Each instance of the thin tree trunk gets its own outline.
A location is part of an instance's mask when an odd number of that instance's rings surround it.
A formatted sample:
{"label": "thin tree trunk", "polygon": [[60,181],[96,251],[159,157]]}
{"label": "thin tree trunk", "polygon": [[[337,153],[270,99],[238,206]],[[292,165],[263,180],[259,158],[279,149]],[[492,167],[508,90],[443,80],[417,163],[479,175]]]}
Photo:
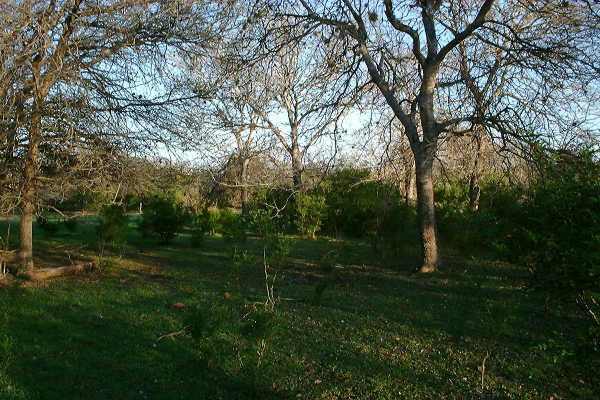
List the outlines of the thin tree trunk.
{"label": "thin tree trunk", "polygon": [[299,148],[297,143],[294,143],[292,147],[291,156],[292,165],[293,181],[294,189],[300,191],[302,190],[302,183],[303,185],[302,176],[302,167],[301,156]]}
{"label": "thin tree trunk", "polygon": [[241,164],[240,179],[241,189],[241,199],[242,213],[245,214],[248,212],[249,193],[248,194],[247,179],[248,165],[250,160],[246,157],[242,157]]}
{"label": "thin tree trunk", "polygon": [[481,191],[479,183],[479,159],[481,156],[481,138],[478,136],[476,136],[476,151],[475,158],[472,171],[470,176],[469,187],[469,206],[471,210],[475,212],[479,210],[480,202],[480,195]]}
{"label": "thin tree trunk", "polygon": [[415,204],[416,200],[415,172],[414,167],[414,158],[410,156],[410,160],[405,163],[404,189],[404,193],[405,199],[406,204],[411,205]]}
{"label": "thin tree trunk", "polygon": [[417,206],[421,243],[421,247],[423,260],[418,272],[423,273],[436,272],[441,263],[441,259],[438,246],[438,238],[435,214],[433,183],[432,173],[433,157],[420,154],[415,156],[417,197]]}
{"label": "thin tree trunk", "polygon": [[21,209],[20,232],[19,236],[20,240],[20,250],[18,255],[20,268],[26,271],[34,268],[33,257],[33,236],[32,232],[33,218],[35,212],[37,181],[37,172],[38,166],[41,117],[39,114],[32,119],[29,146],[24,167],[24,183],[21,201]]}

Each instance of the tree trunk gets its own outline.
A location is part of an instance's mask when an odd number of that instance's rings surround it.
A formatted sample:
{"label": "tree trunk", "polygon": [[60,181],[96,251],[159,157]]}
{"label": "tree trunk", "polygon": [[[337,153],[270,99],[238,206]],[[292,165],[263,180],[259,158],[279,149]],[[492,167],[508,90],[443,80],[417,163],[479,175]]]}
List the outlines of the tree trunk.
{"label": "tree trunk", "polygon": [[481,155],[481,138],[478,136],[476,136],[476,150],[474,163],[469,182],[469,206],[471,210],[475,212],[479,210],[480,195],[481,191],[479,184],[479,159]]}
{"label": "tree trunk", "polygon": [[405,163],[404,186],[404,191],[405,201],[407,205],[411,205],[415,204],[416,200],[415,174],[414,167],[414,161],[413,157],[409,157],[411,158]]}
{"label": "tree trunk", "polygon": [[20,244],[19,259],[20,269],[27,271],[33,269],[34,265],[33,260],[33,236],[32,232],[33,218],[35,212],[37,181],[37,172],[38,166],[41,117],[38,115],[32,119],[30,134],[30,141],[24,167],[24,183],[21,201],[20,240]]}
{"label": "tree trunk", "polygon": [[301,156],[298,144],[294,143],[292,146],[290,157],[291,156],[292,165],[293,181],[294,189],[298,191],[302,191],[302,167]]}
{"label": "tree trunk", "polygon": [[418,272],[423,273],[436,272],[441,263],[441,259],[438,246],[438,238],[435,214],[433,183],[432,173],[433,165],[433,156],[426,154],[415,154],[415,161],[417,196],[417,206],[421,243],[422,256],[423,260]]}
{"label": "tree trunk", "polygon": [[247,179],[248,165],[250,160],[246,157],[242,157],[241,162],[240,178],[241,192],[241,199],[242,213],[247,215],[248,209],[249,196],[247,184]]}

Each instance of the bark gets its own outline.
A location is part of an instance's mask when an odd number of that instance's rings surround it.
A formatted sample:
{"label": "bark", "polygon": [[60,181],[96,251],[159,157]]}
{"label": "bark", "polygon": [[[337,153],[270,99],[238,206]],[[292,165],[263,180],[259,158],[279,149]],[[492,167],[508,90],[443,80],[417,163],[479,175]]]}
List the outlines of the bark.
{"label": "bark", "polygon": [[415,178],[414,161],[411,156],[410,161],[406,163],[404,182],[404,191],[405,201],[407,205],[411,205],[416,203],[416,191]]}
{"label": "bark", "polygon": [[417,209],[418,213],[422,255],[422,264],[418,271],[421,273],[428,273],[437,271],[441,263],[441,259],[438,244],[438,238],[435,214],[433,183],[432,173],[433,167],[433,154],[415,154],[417,197]]}
{"label": "bark", "polygon": [[33,218],[35,211],[37,184],[37,176],[39,152],[39,147],[41,123],[41,118],[39,114],[32,119],[28,152],[25,160],[24,171],[24,183],[21,201],[21,214],[19,238],[20,238],[20,244],[19,259],[20,269],[27,271],[33,269],[34,265],[33,260],[33,237],[32,232]]}
{"label": "bark", "polygon": [[292,165],[293,181],[294,189],[301,192],[303,183],[302,178],[302,167],[301,154],[297,140],[293,140],[290,154],[291,158]]}
{"label": "bark", "polygon": [[248,212],[248,208],[249,196],[247,184],[247,177],[248,171],[249,159],[245,157],[242,157],[241,160],[240,183],[241,187],[241,199],[242,213],[246,214]]}
{"label": "bark", "polygon": [[476,138],[476,152],[472,171],[470,176],[469,185],[469,206],[471,210],[475,212],[479,210],[480,196],[481,191],[479,183],[479,159],[481,156],[481,139],[478,135]]}
{"label": "bark", "polygon": [[95,269],[95,264],[92,262],[82,264],[78,264],[70,266],[51,268],[42,268],[25,272],[20,275],[29,280],[37,281],[60,276],[72,274],[75,274]]}

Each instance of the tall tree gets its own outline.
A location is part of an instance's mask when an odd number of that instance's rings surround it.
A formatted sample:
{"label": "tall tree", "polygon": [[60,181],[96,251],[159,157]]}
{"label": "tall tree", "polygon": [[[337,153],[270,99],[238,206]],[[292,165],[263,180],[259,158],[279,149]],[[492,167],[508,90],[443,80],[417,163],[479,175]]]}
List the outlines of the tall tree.
{"label": "tall tree", "polygon": [[[456,56],[463,45],[469,46],[476,40],[486,49],[503,49],[512,55],[512,64],[519,64],[523,75],[522,82],[529,76],[547,77],[559,69],[574,71],[571,67],[583,58],[585,50],[581,39],[587,31],[579,27],[576,17],[570,20],[565,17],[559,24],[545,8],[549,5],[557,9],[550,1],[525,2],[516,0],[503,2],[491,0],[476,2],[464,0],[445,1],[437,0],[364,2],[357,0],[300,0],[300,6],[296,7],[287,1],[281,12],[285,18],[294,17],[307,23],[313,30],[324,32],[325,37],[344,37],[348,44],[347,49],[366,70],[370,81],[377,89],[402,126],[404,135],[408,138],[415,161],[418,212],[423,260],[419,272],[432,272],[437,270],[441,261],[436,224],[433,190],[432,171],[439,140],[443,135],[459,133],[472,124],[479,123],[490,126],[496,132],[503,132],[504,137],[517,136],[530,128],[520,120],[512,120],[515,102],[507,108],[508,96],[504,97],[504,107],[490,107],[486,110],[462,109],[446,105],[449,100],[455,104],[465,100],[454,96],[460,91],[469,97],[468,92],[457,89],[465,85],[456,66]],[[492,33],[503,40],[495,40]],[[529,139],[522,135],[519,139]]]}
{"label": "tall tree", "polygon": [[[271,49],[264,58],[255,63],[252,69],[252,84],[259,88],[260,98],[248,96],[244,98],[257,117],[257,127],[271,132],[283,150],[289,161],[294,189],[298,191],[303,190],[303,180],[302,176],[307,159],[316,146],[326,138],[335,138],[341,128],[340,124],[353,102],[353,98],[340,89],[346,82],[339,79],[338,65],[335,59],[334,48],[336,44],[332,41],[324,45],[297,26],[292,28],[287,27],[291,30],[284,35],[272,38]],[[287,24],[275,22],[278,30]]]}
{"label": "tall tree", "polygon": [[[139,89],[169,56],[172,48],[181,48],[190,42],[200,43],[207,40],[210,34],[206,20],[211,13],[219,13],[220,4],[214,5],[210,2],[185,2],[166,0],[113,0],[101,2],[89,0],[28,0],[20,2],[2,1],[2,18],[11,22],[5,27],[0,50],[4,61],[0,74],[11,78],[2,82],[0,93],[10,106],[3,111],[2,143],[9,159],[14,159],[22,172],[19,204],[21,211],[19,262],[23,269],[33,269],[32,224],[38,198],[38,187],[42,175],[41,164],[45,151],[57,143],[76,142],[80,149],[90,149],[99,143],[110,143],[120,146],[134,141],[136,133],[135,120],[130,119],[132,110],[145,109],[154,104],[166,104],[173,101],[172,93],[160,93],[160,86],[144,92]],[[92,126],[79,125],[77,112],[69,119],[63,111],[68,109],[83,110],[96,122]],[[66,129],[51,129],[52,125],[64,123]]]}

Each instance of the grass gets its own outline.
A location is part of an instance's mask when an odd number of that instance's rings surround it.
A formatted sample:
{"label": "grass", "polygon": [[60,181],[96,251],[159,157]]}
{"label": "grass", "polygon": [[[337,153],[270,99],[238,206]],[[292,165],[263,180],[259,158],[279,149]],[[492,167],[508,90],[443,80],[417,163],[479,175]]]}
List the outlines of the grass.
{"label": "grass", "polygon": [[[132,227],[124,244],[106,250],[104,266],[97,272],[23,286],[14,285],[0,289],[0,398],[7,399],[349,399],[591,399],[600,397],[598,363],[590,357],[581,360],[575,336],[581,322],[571,308],[550,306],[544,293],[526,290],[526,271],[488,257],[470,258],[461,254],[447,254],[444,271],[427,277],[407,272],[417,263],[409,248],[393,263],[382,259],[361,241],[305,240],[293,237],[293,248],[275,286],[275,296],[280,299],[272,311],[267,310],[275,329],[255,340],[244,333],[252,316],[263,311],[266,294],[262,263],[247,268],[239,281],[232,276],[231,247],[220,238],[208,238],[200,248],[191,247],[185,234],[166,247],[141,237]],[[97,257],[93,217],[88,217],[74,234],[62,228],[52,239],[35,231],[38,264],[67,264],[72,260]],[[323,254],[336,247],[340,253],[335,280],[317,304],[313,302],[315,287],[326,278],[317,265]],[[217,318],[222,311],[224,322],[212,333],[193,333],[201,318]],[[243,247],[260,261],[262,249],[259,239],[251,238]],[[256,356],[262,339],[265,344],[262,357]],[[487,354],[482,383],[482,363]],[[6,232],[6,220],[0,231]]]}

